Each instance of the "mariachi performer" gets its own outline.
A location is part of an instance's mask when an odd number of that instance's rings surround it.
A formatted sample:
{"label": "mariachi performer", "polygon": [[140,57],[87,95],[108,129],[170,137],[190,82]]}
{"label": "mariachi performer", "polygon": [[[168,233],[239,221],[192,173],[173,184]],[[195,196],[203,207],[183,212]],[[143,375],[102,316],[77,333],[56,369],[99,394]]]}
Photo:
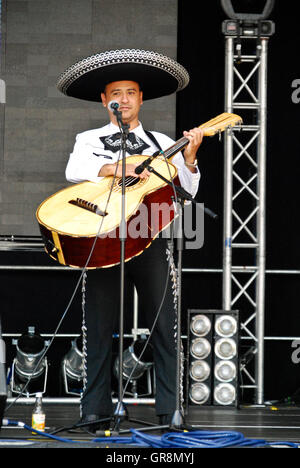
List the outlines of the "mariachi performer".
{"label": "mariachi performer", "polygon": [[[84,100],[100,102],[108,111],[109,123],[103,127],[83,132],[78,135],[66,168],[66,179],[74,183],[85,181],[96,182],[107,176],[122,177],[122,167],[118,163],[121,151],[121,137],[116,115],[110,103],[116,103],[123,122],[129,126],[129,133],[126,144],[126,157],[134,154],[147,155],[169,148],[175,142],[164,134],[144,129],[139,119],[139,114],[143,101],[166,96],[184,89],[190,80],[186,69],[174,60],[161,54],[149,51],[125,49],[105,52],[91,56],[75,64],[63,73],[58,82],[58,89],[66,95]],[[166,278],[168,274],[167,241],[163,238],[156,238],[145,251],[125,263],[125,277],[135,285],[139,299],[139,306],[149,331],[157,320],[151,338],[156,380],[156,412],[162,425],[169,425],[176,407],[176,317],[171,276],[169,281],[164,303],[156,321],[156,315],[164,293]],[[93,425],[93,421],[113,418],[111,379],[112,357],[112,340],[115,322],[118,317],[120,304],[120,264],[106,268],[91,269],[87,272],[85,306],[85,321],[87,346],[86,361],[86,379],[81,404],[82,422],[90,424],[93,431],[105,427]],[[189,144],[172,158],[172,164],[176,166],[181,186],[194,197],[197,192],[200,178],[196,156],[203,137],[203,132],[199,127],[183,132]],[[126,175],[141,179],[148,178],[150,174],[146,167],[139,175],[135,173],[136,164],[126,164]]]}

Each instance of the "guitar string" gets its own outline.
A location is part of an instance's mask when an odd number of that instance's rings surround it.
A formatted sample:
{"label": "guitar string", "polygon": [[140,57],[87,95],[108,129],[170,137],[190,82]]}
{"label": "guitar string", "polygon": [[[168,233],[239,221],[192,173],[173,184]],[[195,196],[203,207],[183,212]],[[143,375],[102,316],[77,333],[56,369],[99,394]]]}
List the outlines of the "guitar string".
{"label": "guitar string", "polygon": [[[138,179],[137,177],[131,176],[127,176],[125,179],[125,185],[126,187],[130,187],[132,183]],[[118,181],[116,185],[113,188],[113,192],[117,193],[121,191],[122,189],[121,185],[119,185]],[[136,184],[136,186],[138,186],[140,181],[139,179]],[[165,163],[165,160],[162,160],[158,162]],[[170,173],[170,177],[172,177],[171,175]]]}

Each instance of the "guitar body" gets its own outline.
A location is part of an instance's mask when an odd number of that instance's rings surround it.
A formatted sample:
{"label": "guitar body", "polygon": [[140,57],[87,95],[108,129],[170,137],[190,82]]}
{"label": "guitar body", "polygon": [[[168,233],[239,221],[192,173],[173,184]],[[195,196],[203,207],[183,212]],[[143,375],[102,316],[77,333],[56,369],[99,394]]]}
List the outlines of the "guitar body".
{"label": "guitar body", "polygon": [[[120,229],[122,209],[122,191],[121,178],[105,177],[97,183],[85,182],[71,186],[60,191],[46,199],[38,208],[36,215],[47,253],[61,264],[83,268],[92,268],[109,267],[120,263]],[[172,187],[152,172],[148,179],[143,179],[132,177],[126,178],[125,212],[126,226],[125,261],[127,261],[143,252],[164,228],[170,225],[175,216],[173,201],[174,192]],[[151,167],[168,181],[173,180],[175,185],[179,185],[176,167],[167,160],[182,149],[189,143],[188,139],[183,137],[164,152],[164,156],[160,155],[151,160]],[[200,126],[205,136],[212,136],[236,125],[241,123],[242,119],[237,114],[223,113]],[[126,163],[139,165],[147,159],[149,164],[149,156],[134,155],[126,158]]]}
{"label": "guitar body", "polygon": [[[61,264],[76,267],[96,268],[113,266],[120,262],[120,241],[121,205],[122,199],[120,178],[107,177],[102,179],[98,183],[88,182],[79,183],[64,189],[51,196],[42,203],[37,210],[36,215],[47,253]],[[126,261],[143,252],[151,243],[159,233],[171,223],[175,215],[172,197],[174,193],[172,188],[152,173],[148,179],[135,179],[135,184],[126,187],[125,206],[126,230],[125,257]],[[176,178],[177,170],[175,166],[166,162],[161,155],[152,162],[152,167],[167,179]],[[78,198],[82,199],[97,206],[106,216],[102,216],[82,207],[69,203]],[[149,156],[132,156],[125,159],[130,164],[140,164]]]}

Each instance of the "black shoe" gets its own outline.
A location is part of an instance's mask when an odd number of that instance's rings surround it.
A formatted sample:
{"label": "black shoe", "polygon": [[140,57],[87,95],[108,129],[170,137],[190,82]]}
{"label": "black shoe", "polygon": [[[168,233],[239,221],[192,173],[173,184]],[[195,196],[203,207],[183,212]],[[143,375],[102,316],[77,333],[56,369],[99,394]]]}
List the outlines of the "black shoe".
{"label": "black shoe", "polygon": [[105,430],[109,429],[111,420],[111,417],[108,415],[100,415],[88,414],[90,415],[83,416],[78,426],[82,428],[82,429],[86,429],[89,432],[95,433],[100,430]]}
{"label": "black shoe", "polygon": [[165,425],[170,426],[172,421],[172,416],[174,415],[170,414],[164,414],[159,416],[159,421],[160,425]]}

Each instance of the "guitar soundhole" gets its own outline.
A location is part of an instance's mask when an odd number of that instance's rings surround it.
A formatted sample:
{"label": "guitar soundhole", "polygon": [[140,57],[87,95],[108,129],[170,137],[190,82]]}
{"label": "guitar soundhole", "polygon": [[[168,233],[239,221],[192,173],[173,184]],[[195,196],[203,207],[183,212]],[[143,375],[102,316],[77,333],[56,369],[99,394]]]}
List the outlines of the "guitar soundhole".
{"label": "guitar soundhole", "polygon": [[[127,176],[129,177],[125,177],[125,185],[126,187],[130,187],[134,186],[139,183],[141,179],[137,177]],[[121,187],[122,187],[122,178],[120,178],[117,183],[118,186]]]}

